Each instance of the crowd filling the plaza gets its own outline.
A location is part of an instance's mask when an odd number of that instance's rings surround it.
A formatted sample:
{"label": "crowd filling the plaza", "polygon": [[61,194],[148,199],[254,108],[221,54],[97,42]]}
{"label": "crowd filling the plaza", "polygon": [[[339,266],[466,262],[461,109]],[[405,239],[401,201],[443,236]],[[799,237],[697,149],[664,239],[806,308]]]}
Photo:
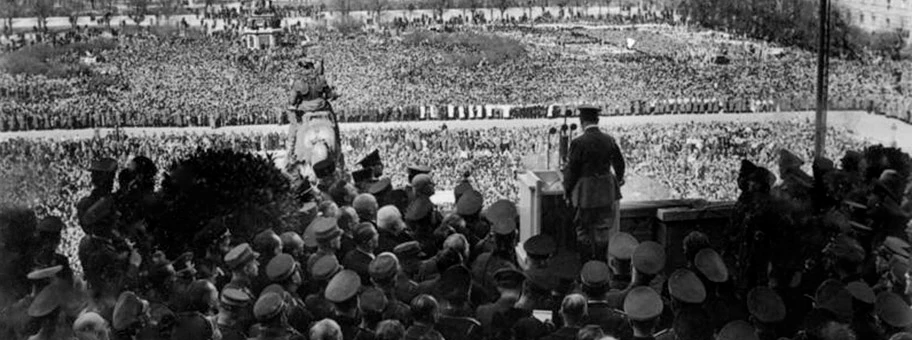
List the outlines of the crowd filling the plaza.
{"label": "crowd filling the plaza", "polygon": [[[344,121],[406,121],[423,115],[421,107],[512,105],[514,118],[542,118],[551,103],[593,103],[580,114],[581,136],[571,143],[563,178],[577,230],[578,247],[566,249],[556,235],[539,234],[520,242],[517,173],[532,169],[526,160],[552,152],[554,123],[524,127],[416,129],[408,125],[352,127],[341,136],[344,164],[328,157],[314,164],[292,163],[281,169],[265,154],[285,147],[288,134],[271,132],[129,135],[118,132],[86,139],[12,138],[0,141],[0,339],[189,340],[285,339],[328,340],[912,340],[912,160],[899,149],[865,142],[843,128],[829,127],[824,157],[812,157],[813,125],[803,120],[615,125],[598,115],[701,113],[804,110],[813,92],[814,58],[798,49],[772,55],[754,50],[768,47],[659,25],[654,31],[494,28],[495,35],[456,25],[455,33],[418,32],[345,35],[334,32],[307,32],[309,42],[318,44],[328,83],[345,91],[332,106]],[[10,52],[16,56],[43,55],[38,65],[4,63],[5,70],[49,67],[42,75],[0,73],[0,125],[0,132],[135,126],[213,126],[288,123],[287,90],[305,66],[299,49],[246,50],[227,27],[207,36],[172,36],[86,27],[49,40],[50,45],[71,46],[63,52],[39,44]],[[736,202],[722,233],[692,231],[681,239],[685,261],[668,258],[665,245],[618,224],[620,189],[632,173],[666,186],[672,197]],[[910,122],[912,105],[896,75],[912,74],[909,62],[833,60],[830,66],[830,96],[835,106],[879,112]],[[218,20],[237,20],[235,13],[224,12],[204,17],[214,29]],[[431,199],[439,191],[453,192],[453,204],[437,204]],[[609,183],[591,195],[579,187],[599,185]],[[721,50],[728,64],[707,60]],[[287,34],[304,36],[302,27],[288,27]]]}

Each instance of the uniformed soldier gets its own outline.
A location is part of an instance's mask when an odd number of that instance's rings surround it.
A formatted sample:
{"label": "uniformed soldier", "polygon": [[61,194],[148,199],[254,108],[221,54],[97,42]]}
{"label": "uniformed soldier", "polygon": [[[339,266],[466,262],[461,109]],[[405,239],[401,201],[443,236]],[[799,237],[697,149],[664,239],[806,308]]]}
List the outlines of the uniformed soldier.
{"label": "uniformed soldier", "polygon": [[453,265],[442,273],[434,285],[434,294],[438,299],[440,310],[440,315],[434,328],[446,339],[459,340],[478,339],[483,336],[481,325],[473,316],[475,311],[469,304],[469,293],[472,287],[471,273],[462,265]]}
{"label": "uniformed soldier", "polygon": [[65,338],[70,331],[69,327],[65,327],[61,322],[61,306],[66,301],[62,301],[60,294],[65,289],[62,283],[46,285],[35,297],[29,306],[27,315],[32,318],[33,322],[41,326],[38,332],[29,336],[28,340],[46,340],[61,338]]}
{"label": "uniformed soldier", "polygon": [[259,254],[253,251],[248,243],[243,243],[231,249],[225,256],[224,261],[227,269],[231,270],[231,281],[224,288],[232,288],[240,290],[250,296],[254,296],[253,291],[253,281],[258,277],[259,271],[259,265],[257,261]]}
{"label": "uniformed soldier", "polygon": [[265,288],[261,294],[265,294],[266,290],[271,287],[278,292],[284,297],[286,305],[286,315],[291,326],[300,333],[307,332],[307,325],[314,321],[313,317],[307,309],[305,304],[298,294],[299,289],[302,283],[299,263],[290,255],[286,254],[282,254],[277,256],[270,261],[266,268],[267,275],[273,284]]}
{"label": "uniformed soldier", "polygon": [[388,307],[389,301],[383,292],[375,288],[371,287],[364,290],[359,297],[359,309],[362,314],[362,322],[359,326],[359,329],[364,330],[359,333],[355,340],[374,340],[376,337],[373,330],[377,329],[378,324],[384,319],[383,314]]}
{"label": "uniformed soldier", "polygon": [[78,254],[83,267],[84,274],[92,289],[99,292],[109,290],[111,279],[117,276],[113,271],[116,267],[111,265],[118,250],[122,245],[114,230],[116,218],[115,202],[112,191],[118,162],[110,158],[103,158],[93,162],[89,168],[93,189],[90,195],[79,200],[76,205],[77,218],[86,235],[80,242]]}
{"label": "uniformed soldier", "polygon": [[456,202],[456,213],[465,221],[467,229],[472,232],[467,237],[471,244],[477,244],[478,241],[488,236],[490,232],[490,226],[485,219],[481,218],[480,213],[483,206],[483,197],[479,192],[470,189],[459,197]]}
{"label": "uniformed soldier", "polygon": [[432,268],[429,262],[421,260],[427,256],[423,251],[421,245],[416,241],[411,241],[396,246],[393,251],[399,260],[403,273],[407,278],[416,282],[422,282],[431,279],[431,276],[437,272],[437,268]]}
{"label": "uniformed soldier", "polygon": [[65,226],[60,218],[55,216],[48,216],[40,221],[37,225],[35,238],[37,245],[36,253],[33,259],[33,268],[43,268],[58,265],[68,265],[66,258],[55,253],[61,241],[61,232]]}
{"label": "uniformed soldier", "polygon": [[[522,295],[522,290],[525,279],[525,275],[520,271],[510,268],[506,268],[497,271],[494,276],[499,297],[494,302],[479,306],[476,310],[475,315],[486,335],[496,334],[498,330],[508,328],[514,324],[518,319],[511,319],[510,317],[526,316],[531,315],[525,310],[513,308]],[[495,319],[501,322],[495,323]]]}
{"label": "uniformed soldier", "polygon": [[389,178],[381,178],[372,184],[371,184],[367,191],[369,193],[375,197],[378,203],[378,206],[383,207],[387,205],[392,204],[388,196],[392,190],[391,182]]}
{"label": "uniformed soldier", "polygon": [[422,166],[411,166],[407,167],[407,184],[404,190],[408,197],[408,202],[412,202],[415,197],[415,193],[413,189],[414,185],[412,184],[413,180],[416,176],[421,174],[425,174],[429,175],[431,173],[431,169],[426,166]]}
{"label": "uniformed soldier", "polygon": [[354,232],[355,249],[348,252],[344,257],[342,262],[342,266],[357,273],[361,280],[362,285],[366,286],[370,286],[370,279],[369,266],[375,257],[374,252],[378,245],[379,239],[379,235],[375,227],[371,223],[363,222],[358,225]]}
{"label": "uniformed soldier", "polygon": [[400,268],[398,259],[394,253],[385,252],[380,254],[370,263],[368,268],[370,275],[372,285],[385,294],[388,301],[386,308],[383,311],[383,319],[393,319],[400,320],[409,325],[411,317],[409,307],[405,302],[414,297],[414,293],[401,297],[397,293],[400,289],[397,287],[403,287],[401,290],[407,292],[415,292],[417,289],[417,283],[399,275]]}
{"label": "uniformed soldier", "polygon": [[375,149],[361,160],[357,164],[361,165],[363,169],[370,169],[368,180],[369,183],[372,184],[379,180],[383,175],[384,166],[380,157],[378,149]]}
{"label": "uniformed soldier", "polygon": [[693,272],[687,269],[678,269],[668,278],[668,291],[672,299],[671,307],[677,315],[678,309],[686,307],[689,305],[699,305],[703,303],[707,297],[707,293],[703,284]]}
{"label": "uniformed soldier", "polygon": [[546,269],[550,265],[550,261],[557,251],[557,245],[552,236],[544,234],[540,234],[531,237],[523,243],[523,249],[527,256],[528,260],[526,268],[529,269]]}
{"label": "uniformed soldier", "polygon": [[224,288],[221,294],[219,308],[219,313],[216,319],[218,328],[223,340],[246,340],[247,336],[246,332],[254,322],[251,303],[252,303],[252,297],[243,291],[233,288]]}
{"label": "uniformed soldier", "polygon": [[414,196],[404,214],[405,221],[413,232],[415,239],[420,242],[425,253],[431,256],[436,254],[436,244],[433,234],[434,229],[441,224],[442,217],[435,204],[429,198],[435,194],[435,184],[429,175],[425,174],[416,175],[412,180]]}
{"label": "uniformed soldier", "polygon": [[[73,323],[73,331],[76,339],[85,340],[108,340],[111,336],[111,332],[109,324],[106,320],[97,313],[93,312],[87,312],[80,315]],[[226,340],[235,340],[233,339],[223,339]]]}
{"label": "uniformed soldier", "polygon": [[580,329],[586,325],[586,320],[588,313],[587,302],[584,296],[577,294],[570,294],[564,298],[560,305],[560,315],[563,322],[563,326],[550,334],[542,338],[544,340],[575,340]]}
{"label": "uniformed soldier", "polygon": [[[254,251],[260,255],[257,260],[259,268],[266,268],[267,264],[276,256],[281,254],[283,246],[279,235],[271,228],[262,231],[255,236],[251,246]],[[271,282],[265,270],[260,270],[253,287],[253,291],[259,291]]]}
{"label": "uniformed soldier", "polygon": [[112,323],[116,339],[134,339],[148,326],[149,314],[149,305],[148,301],[141,299],[132,292],[122,292],[113,310]]}
{"label": "uniformed soldier", "polygon": [[665,280],[661,273],[665,267],[666,261],[666,254],[662,245],[653,241],[646,241],[638,245],[632,255],[631,260],[633,271],[633,278],[630,286],[650,286],[656,291],[662,291]]}
{"label": "uniformed soldier", "polygon": [[626,339],[633,335],[626,318],[623,313],[609,305],[606,299],[606,294],[610,286],[609,268],[604,262],[598,261],[590,261],[584,264],[580,273],[581,292],[587,298],[588,312],[588,323],[600,325],[604,331],[617,338]]}
{"label": "uniformed soldier", "polygon": [[779,149],[779,169],[781,181],[773,186],[773,191],[777,196],[797,204],[801,205],[809,203],[811,191],[814,183],[813,177],[804,172],[800,167],[804,164],[804,161],[789,151],[784,149]]}
{"label": "uniformed soldier", "polygon": [[337,224],[339,220],[329,217],[319,217],[307,228],[313,231],[315,240],[317,241],[318,247],[317,251],[308,258],[307,267],[309,272],[316,260],[324,256],[329,255],[336,256],[341,247],[341,239],[343,232]]}
{"label": "uniformed soldier", "polygon": [[496,271],[505,268],[519,268],[515,253],[516,244],[518,236],[518,214],[515,204],[507,200],[501,200],[491,205],[485,213],[485,217],[491,224],[491,233],[475,247],[475,252],[479,254],[472,264],[472,273],[477,282],[489,296],[496,296],[493,275]]}
{"label": "uniformed soldier", "polygon": [[621,196],[620,187],[624,185],[625,167],[624,158],[614,138],[600,131],[598,127],[600,109],[592,107],[579,107],[580,123],[584,132],[581,136],[573,140],[570,145],[568,158],[564,171],[563,184],[567,205],[576,209],[575,221],[578,241],[582,262],[594,259],[604,261],[611,236],[619,231],[620,202]]}
{"label": "uniformed soldier", "polygon": [[624,311],[628,318],[633,332],[633,339],[655,339],[654,334],[657,321],[664,309],[664,305],[662,300],[658,293],[649,287],[638,286],[629,291],[625,298],[624,305]]}
{"label": "uniformed soldier", "polygon": [[252,339],[263,340],[271,340],[275,339],[290,340],[302,340],[306,338],[289,326],[285,317],[286,305],[284,299],[281,295],[274,293],[267,293],[259,297],[254,307],[254,315],[259,323],[257,328],[258,336]]}
{"label": "uniformed soldier", "polygon": [[317,190],[320,194],[320,197],[325,201],[332,201],[332,197],[329,196],[329,192],[338,179],[336,175],[336,165],[334,160],[328,158],[315,163],[312,167],[314,174],[317,178]]}
{"label": "uniformed soldier", "polygon": [[360,280],[356,272],[346,269],[336,274],[329,282],[324,293],[324,298],[335,306],[335,313],[332,319],[338,322],[342,330],[344,340],[355,340],[360,332],[370,332],[359,327],[361,324],[360,313],[358,307],[358,292],[361,287]]}
{"label": "uniformed soldier", "polygon": [[753,326],[742,320],[735,320],[737,321],[732,321],[725,325],[719,332],[716,338],[718,340],[760,340]]}
{"label": "uniformed soldier", "polygon": [[[624,232],[619,232],[611,239],[608,250],[608,265],[611,270],[612,275],[610,288],[616,290],[622,290],[628,287],[632,280],[632,268],[631,259],[635,250],[639,245],[638,240],[633,236]],[[618,309],[622,308],[624,297],[619,295],[618,297],[608,299],[609,303],[614,309]]]}
{"label": "uniformed soldier", "polygon": [[375,181],[371,178],[373,169],[361,169],[352,172],[351,175],[355,186],[359,193],[366,193],[370,187]]}
{"label": "uniformed soldier", "polygon": [[216,310],[218,303],[218,292],[215,286],[211,282],[204,280],[197,280],[190,284],[186,291],[188,302],[183,312],[177,314],[175,322],[170,328],[171,339],[182,339],[190,340],[194,339],[209,340],[222,339],[216,322],[210,313]]}
{"label": "uniformed soldier", "polygon": [[324,298],[325,291],[327,284],[342,268],[335,256],[326,254],[316,260],[310,270],[312,282],[311,294],[305,298],[305,304],[313,316],[315,320],[331,317],[333,316],[333,305]]}

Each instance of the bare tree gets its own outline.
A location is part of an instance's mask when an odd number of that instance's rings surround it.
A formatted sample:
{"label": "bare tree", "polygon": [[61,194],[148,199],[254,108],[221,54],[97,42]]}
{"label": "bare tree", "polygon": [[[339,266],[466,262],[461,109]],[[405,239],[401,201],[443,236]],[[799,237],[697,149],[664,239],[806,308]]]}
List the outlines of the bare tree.
{"label": "bare tree", "polygon": [[179,0],[158,0],[159,10],[159,14],[163,16],[167,21],[170,17],[176,13],[180,5]]}
{"label": "bare tree", "polygon": [[13,19],[19,15],[19,9],[20,7],[16,0],[3,0],[0,1],[3,5],[0,8],[0,14],[4,18],[6,22],[6,26],[12,27]]}
{"label": "bare tree", "polygon": [[53,0],[35,0],[33,4],[33,8],[34,14],[37,18],[38,28],[41,29],[46,28],[47,18],[52,15],[54,5]]}
{"label": "bare tree", "polygon": [[449,8],[450,4],[450,0],[436,0],[435,2],[437,13],[439,14],[441,21],[445,21],[444,18],[444,14],[447,8]]}
{"label": "bare tree", "polygon": [[382,10],[386,7],[387,3],[387,0],[372,0],[372,6],[375,13],[376,18],[375,20],[378,25],[380,24],[381,18],[381,14]]}
{"label": "bare tree", "polygon": [[68,18],[70,24],[71,24],[72,28],[76,29],[78,25],[78,19],[80,15],[84,8],[82,1],[78,0],[74,0],[66,2],[66,11]]}
{"label": "bare tree", "polygon": [[130,5],[131,11],[129,17],[138,25],[144,21],[146,17],[149,13],[149,0],[130,0]]}
{"label": "bare tree", "polygon": [[501,20],[504,20],[505,16],[505,11],[512,5],[512,1],[510,0],[498,0],[498,8],[501,12]]}

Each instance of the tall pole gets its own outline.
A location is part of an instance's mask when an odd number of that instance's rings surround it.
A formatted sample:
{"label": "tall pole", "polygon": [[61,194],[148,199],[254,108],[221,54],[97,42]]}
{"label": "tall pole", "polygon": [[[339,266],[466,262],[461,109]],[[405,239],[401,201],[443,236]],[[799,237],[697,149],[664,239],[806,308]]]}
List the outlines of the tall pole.
{"label": "tall pole", "polygon": [[829,15],[829,0],[820,0],[819,13],[818,57],[817,74],[817,95],[815,135],[815,157],[823,157],[825,152],[825,148],[827,125],[826,120],[827,116],[828,72],[829,46],[829,28],[828,23]]}

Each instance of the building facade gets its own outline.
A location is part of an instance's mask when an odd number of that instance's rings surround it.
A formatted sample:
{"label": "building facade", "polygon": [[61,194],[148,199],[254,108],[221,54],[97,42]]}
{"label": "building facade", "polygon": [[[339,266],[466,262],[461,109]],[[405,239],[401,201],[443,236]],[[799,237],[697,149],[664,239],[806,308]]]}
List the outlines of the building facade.
{"label": "building facade", "polygon": [[865,30],[870,32],[877,31],[891,31],[900,30],[904,32],[906,39],[910,38],[909,32],[912,31],[912,0],[831,0],[846,16],[852,24]]}

